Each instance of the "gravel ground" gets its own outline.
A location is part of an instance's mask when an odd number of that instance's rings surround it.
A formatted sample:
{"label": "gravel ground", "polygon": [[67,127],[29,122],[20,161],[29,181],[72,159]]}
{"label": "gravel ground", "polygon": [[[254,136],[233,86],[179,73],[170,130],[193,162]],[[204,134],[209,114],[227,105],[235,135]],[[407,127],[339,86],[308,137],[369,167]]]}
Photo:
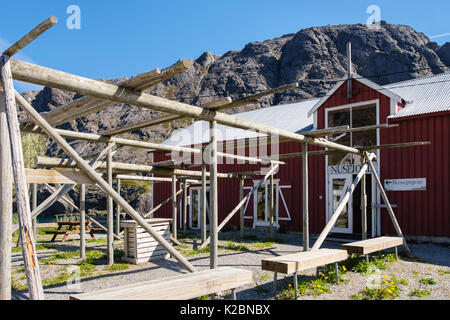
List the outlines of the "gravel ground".
{"label": "gravel ground", "polygon": [[[448,245],[418,244],[409,244],[415,259],[410,259],[403,257],[397,262],[389,263],[387,270],[381,270],[380,278],[393,275],[398,279],[403,279],[407,281],[408,285],[400,285],[401,290],[400,295],[395,299],[419,299],[450,300],[450,249]],[[219,250],[219,266],[232,266],[252,270],[254,274],[254,283],[249,286],[237,288],[238,299],[249,300],[265,300],[277,298],[272,291],[273,279],[273,273],[261,271],[261,259],[272,256],[294,253],[301,250],[301,235],[285,234],[276,234],[279,243],[271,244],[266,244],[259,248],[254,246],[254,241],[237,242],[252,248],[248,251]],[[154,279],[163,278],[187,272],[173,259],[169,258],[155,263],[147,263],[140,265],[131,265],[124,271],[112,272],[105,270],[103,265],[97,266],[94,275],[82,279],[79,288],[67,286],[66,282],[51,286],[45,286],[44,290],[46,299],[67,300],[71,294],[94,291],[99,289],[119,286]],[[346,300],[367,286],[370,275],[347,271],[344,276],[345,280],[338,285],[330,284],[331,293],[318,295],[300,296],[305,300]],[[58,260],[54,265],[41,265],[41,273],[43,278],[55,277],[68,266],[75,264],[79,260],[75,259]],[[16,283],[26,283],[20,268],[23,264],[22,256],[19,252],[13,254],[13,275]],[[209,253],[186,257],[198,269],[209,269]],[[64,244],[58,243],[58,250],[71,251],[78,250],[79,241],[73,236],[74,240],[69,240]],[[292,276],[285,276],[279,273],[278,285],[278,292],[285,290],[292,281]],[[229,232],[220,234],[220,245],[225,247],[228,243],[226,239],[238,239],[238,233]],[[421,298],[411,296],[410,292],[418,287],[422,290],[431,291],[429,295]],[[303,271],[299,277],[299,281],[313,279],[316,269]],[[13,290],[13,299],[28,299],[26,290]],[[88,243],[88,249],[106,250],[106,244],[102,243]],[[39,250],[39,259],[50,257],[55,250]],[[323,247],[334,248],[340,248],[340,243],[328,241],[324,243]],[[263,233],[251,233],[259,238],[259,242],[263,243],[267,241],[267,235]],[[433,284],[423,284],[418,281],[423,278],[431,278],[437,283]],[[185,244],[192,245],[192,239],[185,239]],[[223,297],[228,298],[225,292]]]}

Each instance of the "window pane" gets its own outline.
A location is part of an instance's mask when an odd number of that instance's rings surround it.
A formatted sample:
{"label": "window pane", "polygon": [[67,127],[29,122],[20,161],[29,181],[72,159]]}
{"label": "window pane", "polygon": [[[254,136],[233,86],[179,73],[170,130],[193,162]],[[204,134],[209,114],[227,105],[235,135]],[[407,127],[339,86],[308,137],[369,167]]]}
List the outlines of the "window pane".
{"label": "window pane", "polygon": [[[342,193],[345,185],[346,179],[334,179],[333,182],[333,188],[332,192],[333,192],[332,198],[333,210],[333,214],[337,208],[339,204]],[[336,222],[335,227],[340,228],[348,228],[348,202]]]}
{"label": "window pane", "polygon": [[[355,107],[352,111],[352,128],[365,127],[363,126],[375,125],[377,124],[376,117],[376,105],[368,105],[370,106]],[[375,130],[356,132],[352,133],[352,146],[357,148],[359,147],[377,145],[377,130]],[[360,163],[360,156],[354,154],[354,163]]]}
{"label": "window pane", "polygon": [[[341,110],[330,111],[328,114],[328,128],[338,127],[339,126],[350,125],[350,109],[339,109]],[[334,153],[328,157],[328,161],[330,166],[334,165],[349,164],[352,158],[345,153],[338,152],[340,153]],[[328,137],[329,140],[343,145],[350,146],[350,134],[339,134],[333,135]]]}

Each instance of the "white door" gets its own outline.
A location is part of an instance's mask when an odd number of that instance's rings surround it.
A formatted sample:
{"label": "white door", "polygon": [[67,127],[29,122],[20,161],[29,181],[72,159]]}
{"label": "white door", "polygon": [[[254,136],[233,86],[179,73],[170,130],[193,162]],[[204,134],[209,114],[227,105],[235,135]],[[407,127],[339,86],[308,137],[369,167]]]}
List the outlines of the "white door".
{"label": "white door", "polygon": [[[347,175],[329,175],[329,185],[328,194],[329,198],[328,202],[327,219],[327,223],[337,208],[340,202],[346,191],[351,184],[353,179],[352,175],[345,174]],[[347,204],[344,208],[331,231],[338,233],[353,233],[353,216],[352,195]]]}
{"label": "white door", "polygon": [[[269,194],[268,196],[269,190],[270,181],[266,181],[263,185],[260,186],[253,196],[254,220],[254,225],[259,226],[269,226]],[[274,226],[278,228],[278,199],[279,201],[278,192],[279,188],[277,179],[274,182],[274,196],[275,194],[274,205],[275,209],[274,216]],[[258,182],[260,181],[255,181],[255,186]]]}

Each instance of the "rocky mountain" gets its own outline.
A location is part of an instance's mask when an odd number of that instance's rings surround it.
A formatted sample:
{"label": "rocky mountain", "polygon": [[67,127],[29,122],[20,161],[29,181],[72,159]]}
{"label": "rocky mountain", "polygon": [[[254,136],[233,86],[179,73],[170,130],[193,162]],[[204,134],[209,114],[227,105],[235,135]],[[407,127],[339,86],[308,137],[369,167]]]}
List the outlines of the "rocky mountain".
{"label": "rocky mountain", "polygon": [[[215,55],[210,52],[206,52],[196,59],[187,70],[147,91],[152,94],[198,106],[230,95],[234,99],[291,83],[298,82],[299,88],[263,98],[260,104],[241,107],[224,111],[230,113],[275,105],[294,102],[323,95],[334,85],[333,81],[344,76],[347,68],[346,55],[347,42],[352,42],[352,56],[355,72],[381,85],[449,71],[450,59],[450,43],[440,46],[421,33],[408,26],[390,24],[383,22],[378,30],[369,29],[364,24],[314,27],[266,41],[249,43],[241,50],[233,50],[221,55]],[[59,128],[92,133],[162,116],[160,112],[140,108],[124,104],[118,104],[102,111],[63,125]],[[55,89],[45,88],[39,92],[25,93],[26,97],[39,112],[44,112],[65,104],[79,97],[79,95]],[[191,121],[180,121],[135,131],[122,137],[159,142],[171,135],[176,129],[189,125]],[[115,160],[136,163],[148,162],[145,150],[133,150],[124,146],[115,157]],[[79,153],[85,156],[99,151],[103,145],[74,141],[73,145]],[[61,156],[61,152],[57,146],[53,144],[47,154],[53,156]],[[133,196],[131,191],[130,198],[143,208],[148,206],[148,195],[144,205],[140,201],[141,197]],[[99,192],[93,204],[102,207],[105,201]],[[116,83],[122,79],[114,79],[107,82]],[[71,196],[75,199],[78,195],[72,192]]]}

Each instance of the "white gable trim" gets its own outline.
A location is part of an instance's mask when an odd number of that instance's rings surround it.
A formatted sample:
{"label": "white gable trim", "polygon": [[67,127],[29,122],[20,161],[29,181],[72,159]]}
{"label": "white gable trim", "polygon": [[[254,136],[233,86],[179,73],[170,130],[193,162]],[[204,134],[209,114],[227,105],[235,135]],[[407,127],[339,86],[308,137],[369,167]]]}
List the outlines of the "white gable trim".
{"label": "white gable trim", "polygon": [[[401,102],[402,98],[398,95],[387,89],[367,79],[362,77],[355,73],[352,78],[352,79],[357,81],[388,97],[397,102]],[[308,112],[308,116],[310,116],[320,108],[328,99],[330,97],[347,81],[347,76],[345,76],[323,97],[319,100],[317,104]]]}

